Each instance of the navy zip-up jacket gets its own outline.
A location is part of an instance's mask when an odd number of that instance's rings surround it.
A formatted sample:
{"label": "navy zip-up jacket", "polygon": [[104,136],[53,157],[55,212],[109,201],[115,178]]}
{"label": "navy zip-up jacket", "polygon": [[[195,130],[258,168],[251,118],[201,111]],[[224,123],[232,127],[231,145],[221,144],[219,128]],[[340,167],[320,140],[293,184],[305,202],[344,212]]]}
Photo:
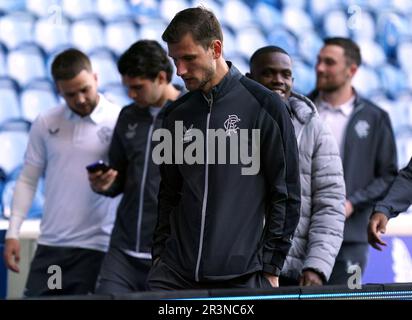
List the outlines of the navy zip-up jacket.
{"label": "navy zip-up jacket", "polygon": [[[368,100],[363,98],[356,94],[353,111],[348,122],[344,135],[343,148],[341,156],[343,165],[346,188],[346,197],[354,207],[354,213],[345,221],[344,242],[367,243],[367,226],[375,203],[384,197],[397,174],[397,153],[394,135],[388,113]],[[315,91],[307,96],[315,102],[319,92]]]}
{"label": "navy zip-up jacket", "polygon": [[[183,140],[183,149],[187,151],[193,142],[188,131],[197,129],[202,132],[206,142],[204,147],[203,164],[176,164],[179,155],[173,153],[173,164],[162,164],[159,198],[159,218],[154,237],[153,250],[153,259],[160,257],[162,261],[187,278],[198,282],[230,279],[261,270],[278,276],[290,247],[300,212],[300,187],[297,145],[293,127],[287,109],[279,97],[259,84],[245,77],[229,62],[229,72],[207,97],[199,90],[190,92],[170,106],[165,117],[164,128],[172,132],[174,145]],[[214,164],[209,160],[213,151],[216,159],[220,150],[211,150],[209,138],[205,134],[209,129],[222,130],[227,133],[225,146],[229,149],[231,139],[239,134],[242,129],[248,129],[247,143],[250,156],[252,143],[252,129],[260,129],[260,171],[254,175],[242,175],[242,171],[246,166],[238,163]],[[175,128],[181,120],[185,129],[185,137],[175,140]],[[175,146],[169,146],[173,151]]]}
{"label": "navy zip-up jacket", "polygon": [[151,255],[151,248],[154,230],[157,220],[157,199],[160,181],[160,173],[159,166],[152,161],[152,151],[156,144],[152,142],[152,133],[162,126],[166,105],[154,119],[148,108],[142,108],[134,104],[122,108],[115,128],[109,151],[109,162],[111,167],[118,171],[118,176],[110,189],[102,194],[114,197],[123,192],[123,196],[118,208],[110,245],[119,249],[132,251],[136,257],[149,259]]}

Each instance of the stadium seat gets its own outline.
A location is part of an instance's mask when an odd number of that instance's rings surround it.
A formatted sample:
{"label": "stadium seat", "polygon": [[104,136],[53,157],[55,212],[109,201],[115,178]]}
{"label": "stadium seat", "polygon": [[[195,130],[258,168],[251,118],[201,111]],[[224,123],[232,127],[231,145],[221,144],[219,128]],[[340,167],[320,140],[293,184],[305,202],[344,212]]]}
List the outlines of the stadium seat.
{"label": "stadium seat", "polygon": [[237,31],[236,38],[237,48],[239,52],[247,57],[249,57],[253,54],[255,50],[259,48],[267,45],[268,43],[266,38],[260,29],[255,27],[246,27]]}
{"label": "stadium seat", "polygon": [[314,20],[315,24],[319,24],[322,20],[323,16],[324,18],[328,13],[337,8],[340,7],[341,1],[339,0],[331,0],[327,1],[323,0],[310,0],[312,1],[308,1],[308,12],[312,17]]}
{"label": "stadium seat", "polygon": [[314,68],[306,64],[302,60],[294,59],[292,67],[293,70],[294,84],[293,83],[294,90],[302,94],[307,94],[315,88],[316,79],[315,72]]}
{"label": "stadium seat", "polygon": [[34,32],[34,39],[45,51],[49,53],[53,51],[57,48],[61,46],[70,45],[69,31],[70,29],[70,23],[66,17],[62,16],[56,21],[47,17],[38,19],[35,23]]}
{"label": "stadium seat", "polygon": [[8,70],[8,75],[17,80],[20,86],[25,86],[34,79],[39,78],[45,78],[47,75],[45,68],[45,56],[43,51],[36,45],[34,43],[30,44],[24,44],[19,47],[15,49],[10,51],[7,58]]}
{"label": "stadium seat", "polygon": [[282,17],[281,12],[272,5],[262,2],[258,2],[253,9],[253,14],[256,18],[256,20],[266,33],[270,33],[273,29],[279,27],[282,23]]}
{"label": "stadium seat", "polygon": [[252,11],[245,2],[237,0],[229,0],[224,2],[222,9],[223,17],[223,21],[222,22],[234,29],[236,32],[239,29],[247,27],[255,27],[255,24]]}
{"label": "stadium seat", "polygon": [[166,21],[171,21],[177,12],[178,12],[189,7],[191,7],[189,1],[183,0],[161,0],[159,4],[159,9],[160,17],[164,19]]}
{"label": "stadium seat", "polygon": [[0,145],[2,157],[1,155],[0,160],[0,168],[5,172],[7,176],[20,165],[23,163],[24,154],[27,146],[28,138],[28,133],[21,131],[8,131],[0,130]]}
{"label": "stadium seat", "polygon": [[35,17],[31,14],[27,12],[13,12],[1,17],[0,18],[0,41],[6,45],[8,49],[13,49],[17,47],[23,43],[32,41],[32,30],[34,25]]}
{"label": "stadium seat", "polygon": [[20,110],[19,95],[19,87],[17,83],[13,80],[8,78],[0,78],[0,95],[1,99],[0,110],[0,124],[1,124],[11,119],[19,118],[21,114]]}
{"label": "stadium seat", "polygon": [[0,77],[2,77],[6,75],[7,71],[6,59],[7,55],[7,50],[4,45],[3,46],[0,42]]}
{"label": "stadium seat", "polygon": [[385,91],[391,98],[396,99],[399,93],[407,89],[407,78],[405,73],[400,69],[390,64],[382,64],[377,69],[378,73],[380,77],[380,80]]}
{"label": "stadium seat", "polygon": [[326,37],[336,36],[347,37],[349,36],[348,22],[348,18],[346,14],[343,10],[336,9],[326,13],[325,14],[323,22],[323,27],[324,33]]}
{"label": "stadium seat", "polygon": [[167,24],[162,20],[153,20],[141,25],[140,30],[140,35],[141,39],[149,39],[158,41],[159,43],[165,47],[166,47],[166,45],[162,39],[161,37],[163,33],[167,26]]}
{"label": "stadium seat", "polygon": [[317,60],[317,56],[320,50],[323,46],[323,42],[316,32],[312,32],[308,30],[308,31],[299,35],[298,38],[299,55],[308,65],[313,66],[315,65]]}
{"label": "stadium seat", "polygon": [[375,70],[365,65],[361,65],[358,70],[354,77],[353,81],[353,85],[357,90],[361,94],[367,97],[381,90],[381,85],[380,80]]}
{"label": "stadium seat", "polygon": [[105,31],[105,42],[108,48],[109,48],[117,55],[121,54],[132,44],[140,38],[139,30],[136,24],[132,20],[126,19],[120,19],[106,24]]}
{"label": "stadium seat", "polygon": [[86,53],[88,53],[97,48],[103,47],[105,46],[104,39],[104,26],[103,21],[96,16],[92,15],[77,20],[72,23],[70,33],[70,41],[72,45],[78,48]]}
{"label": "stadium seat", "polygon": [[62,8],[59,3],[61,1],[57,0],[25,0],[26,2],[26,10],[40,17],[47,17],[47,18],[59,20],[59,16],[63,14],[62,12]]}
{"label": "stadium seat", "polygon": [[[21,171],[21,165],[9,175],[4,185],[3,191],[1,195],[2,211],[2,216],[7,219],[10,218],[11,213],[11,209],[15,185]],[[36,219],[41,218],[43,213],[44,197],[44,178],[40,178],[32,204],[26,218],[29,219]]]}
{"label": "stadium seat", "polygon": [[22,118],[31,122],[37,117],[39,113],[56,106],[59,102],[55,92],[54,85],[48,80],[44,80],[40,81],[35,81],[27,85],[22,91],[20,95]]}
{"label": "stadium seat", "polygon": [[224,49],[224,55],[230,55],[235,54],[238,50],[238,45],[237,43],[234,35],[230,29],[224,26],[222,26],[222,29],[224,41],[224,46],[223,51]]}
{"label": "stadium seat", "polygon": [[61,0],[61,5],[63,9],[63,13],[67,16],[72,19],[78,19],[85,16],[96,13],[96,5],[95,0]]}
{"label": "stadium seat", "polygon": [[270,45],[274,45],[278,46],[282,48],[290,54],[288,55],[294,56],[298,54],[298,49],[297,38],[292,33],[287,30],[283,28],[275,28],[268,36],[268,41]]}
{"label": "stadium seat", "polygon": [[160,19],[159,10],[159,2],[156,0],[130,0],[130,10],[137,22],[142,23],[155,19]]}
{"label": "stadium seat", "polygon": [[130,10],[129,3],[127,0],[96,0],[96,4],[97,13],[100,17],[106,21],[111,21],[120,17],[132,17]]}
{"label": "stadium seat", "polygon": [[352,13],[355,14],[360,14],[359,19],[359,23],[357,22],[355,17],[351,17],[351,21],[355,21],[351,24],[349,22],[349,27],[352,33],[352,36],[356,39],[358,43],[362,43],[365,39],[372,41],[376,38],[376,26],[373,15],[369,11],[363,10],[359,13]]}
{"label": "stadium seat", "polygon": [[357,42],[361,50],[362,59],[362,63],[374,68],[383,65],[386,61],[386,57],[385,53],[382,48],[379,44],[371,40],[367,39],[363,39],[358,41]]}
{"label": "stadium seat", "polygon": [[405,72],[410,73],[412,73],[412,63],[411,59],[412,55],[412,38],[411,40],[400,43],[397,48],[397,52],[396,57],[397,55],[397,60],[399,64]]}
{"label": "stadium seat", "polygon": [[119,74],[117,70],[115,55],[109,50],[104,48],[99,48],[89,54],[90,59],[92,63],[93,69],[98,75],[98,79],[100,86],[105,86],[112,83],[120,83],[121,79]]}
{"label": "stadium seat", "polygon": [[310,31],[313,29],[313,23],[311,19],[305,11],[296,7],[292,6],[287,6],[282,11],[282,16],[283,24],[291,31],[296,35]]}
{"label": "stadium seat", "polygon": [[26,2],[25,4],[25,1],[27,0],[0,0],[0,11],[9,12],[17,11],[20,10],[24,10]]}
{"label": "stadium seat", "polygon": [[102,87],[101,91],[107,99],[120,106],[123,107],[133,102],[128,96],[126,90],[122,84],[111,84],[104,87]]}
{"label": "stadium seat", "polygon": [[392,58],[396,56],[396,50],[397,46],[401,44],[409,34],[410,24],[405,18],[398,14],[394,12],[383,12],[378,14],[377,21],[377,40],[382,47],[385,51],[387,56]]}

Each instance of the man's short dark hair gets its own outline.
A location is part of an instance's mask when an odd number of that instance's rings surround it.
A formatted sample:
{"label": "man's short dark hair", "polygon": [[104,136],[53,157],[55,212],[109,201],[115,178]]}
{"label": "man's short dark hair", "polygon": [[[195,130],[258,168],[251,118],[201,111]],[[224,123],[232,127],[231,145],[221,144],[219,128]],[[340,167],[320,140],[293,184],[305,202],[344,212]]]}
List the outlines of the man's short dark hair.
{"label": "man's short dark hair", "polygon": [[166,52],[158,42],[153,40],[140,40],[127,49],[120,57],[117,64],[118,70],[122,76],[137,77],[148,78],[146,79],[154,80],[158,75],[160,71],[166,71],[168,82],[171,82],[173,73],[173,68]]}
{"label": "man's short dark hair", "polygon": [[348,38],[338,37],[332,37],[324,39],[324,45],[334,45],[339,46],[344,49],[344,54],[347,60],[348,64],[354,63],[358,66],[360,66],[361,62],[361,54],[359,46],[352,40]]}
{"label": "man's short dark hair", "polygon": [[206,49],[209,47],[213,40],[219,40],[223,42],[223,33],[219,22],[213,12],[202,7],[198,7],[194,8],[188,8],[177,13],[163,33],[162,38],[166,43],[178,43],[186,34],[190,33],[196,43],[198,43]]}
{"label": "man's short dark hair", "polygon": [[289,55],[285,50],[280,47],[276,46],[266,46],[259,49],[254,52],[250,59],[249,64],[251,66],[259,56],[268,53],[281,53],[286,55],[289,56]]}
{"label": "man's short dark hair", "polygon": [[72,48],[64,51],[58,54],[54,59],[51,67],[51,71],[54,81],[56,82],[60,80],[69,80],[75,77],[83,70],[90,72],[92,72],[92,66],[90,60],[86,54],[76,49]]}

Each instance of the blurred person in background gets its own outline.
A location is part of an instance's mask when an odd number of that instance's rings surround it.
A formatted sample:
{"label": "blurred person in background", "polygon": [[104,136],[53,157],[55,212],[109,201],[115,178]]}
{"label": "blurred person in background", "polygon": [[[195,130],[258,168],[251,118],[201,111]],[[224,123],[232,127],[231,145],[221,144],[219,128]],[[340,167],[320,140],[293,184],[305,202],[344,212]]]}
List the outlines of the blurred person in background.
{"label": "blurred person in background", "polygon": [[[51,109],[39,115],[32,125],[23,168],[17,181],[13,197],[9,228],[6,237],[4,256],[7,267],[14,272],[19,272],[20,249],[19,232],[22,224],[30,208],[40,177],[45,176],[45,202],[36,252],[32,261],[24,293],[26,297],[49,295],[93,294],[97,277],[106,251],[108,247],[118,201],[104,197],[93,192],[89,186],[86,166],[97,161],[106,159],[109,145],[120,108],[106,100],[104,96],[98,93],[98,79],[92,68],[89,58],[83,53],[75,49],[69,49],[56,56],[52,64],[51,69],[56,86],[66,105]],[[54,274],[49,272],[50,266],[57,266],[61,271],[61,277],[51,288],[49,279]]]}
{"label": "blurred person in background", "polygon": [[358,45],[350,39],[346,38],[335,37],[324,39],[324,45],[319,52],[316,67],[316,88],[308,97],[314,101],[323,122],[328,125],[338,144],[342,160],[346,187],[346,218],[343,242],[328,284],[347,284],[348,279],[351,275],[347,269],[353,265],[358,265],[364,273],[368,257],[368,241],[367,226],[374,204],[379,200],[383,198],[397,173],[397,155],[394,135],[389,117],[386,112],[358,94],[352,85],[352,81],[361,63],[361,54]]}

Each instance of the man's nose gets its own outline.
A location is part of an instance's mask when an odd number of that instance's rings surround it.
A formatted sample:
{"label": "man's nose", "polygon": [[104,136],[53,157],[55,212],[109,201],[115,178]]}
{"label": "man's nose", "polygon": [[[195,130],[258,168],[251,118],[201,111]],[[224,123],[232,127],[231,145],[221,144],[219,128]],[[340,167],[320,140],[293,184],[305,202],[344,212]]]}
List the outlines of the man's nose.
{"label": "man's nose", "polygon": [[178,62],[174,65],[176,65],[176,71],[177,75],[181,77],[183,76],[187,73],[187,69],[185,63],[181,62]]}

